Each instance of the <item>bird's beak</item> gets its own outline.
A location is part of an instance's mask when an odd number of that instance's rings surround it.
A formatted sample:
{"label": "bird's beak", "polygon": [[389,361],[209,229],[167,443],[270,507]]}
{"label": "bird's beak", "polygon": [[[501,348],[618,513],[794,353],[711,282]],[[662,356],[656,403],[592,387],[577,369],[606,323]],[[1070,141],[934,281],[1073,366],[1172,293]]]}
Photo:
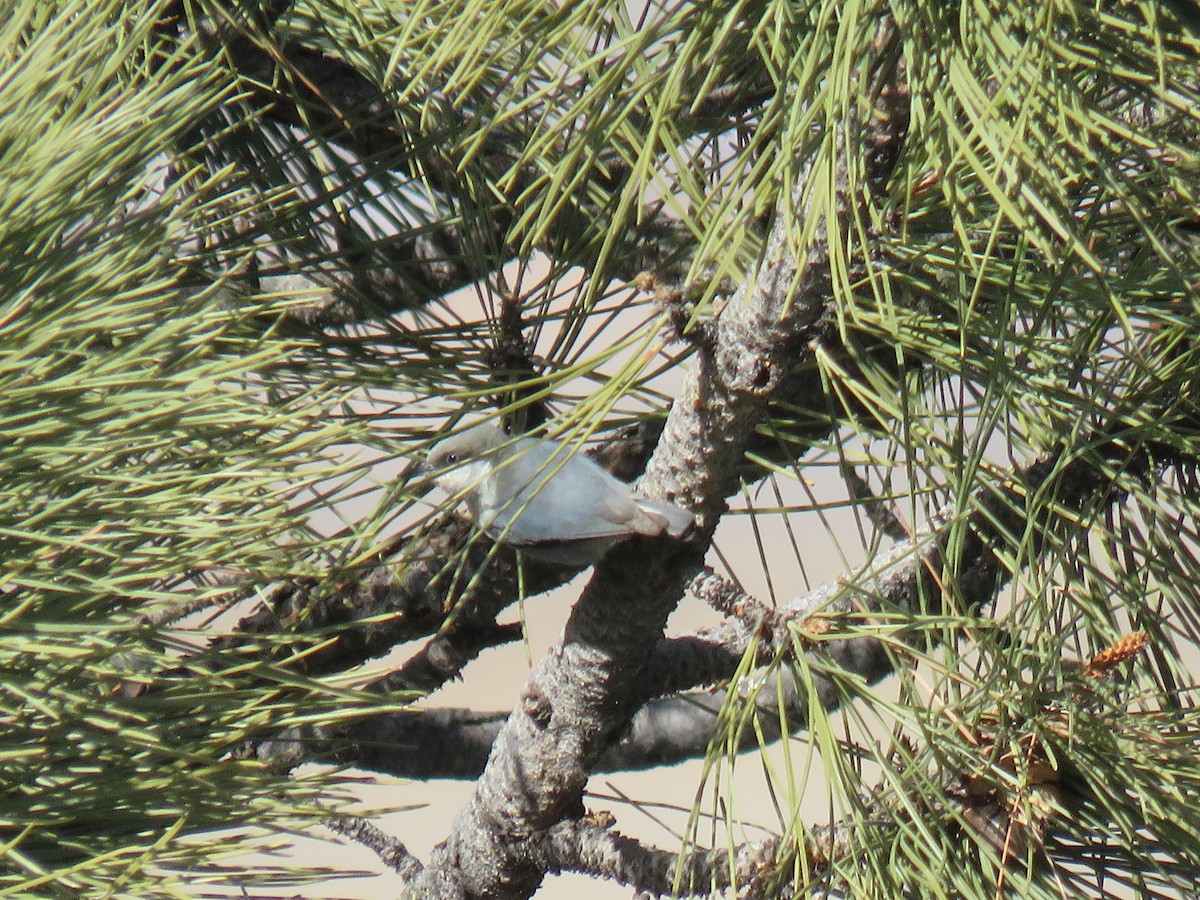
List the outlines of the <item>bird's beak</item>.
{"label": "bird's beak", "polygon": [[433,474],[433,468],[429,465],[428,460],[422,459],[415,464],[410,470],[410,477],[424,479]]}

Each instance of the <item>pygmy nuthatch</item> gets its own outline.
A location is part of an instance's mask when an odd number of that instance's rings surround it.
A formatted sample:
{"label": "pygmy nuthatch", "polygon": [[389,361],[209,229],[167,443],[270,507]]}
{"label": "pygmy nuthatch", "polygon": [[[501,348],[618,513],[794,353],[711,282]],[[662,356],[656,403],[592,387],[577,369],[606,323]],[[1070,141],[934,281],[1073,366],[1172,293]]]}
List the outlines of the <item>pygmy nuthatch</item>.
{"label": "pygmy nuthatch", "polygon": [[637,495],[630,488],[586,456],[573,454],[572,448],[548,439],[511,438],[494,425],[481,424],[437,444],[429,453],[426,467],[437,472],[437,484],[450,494],[464,494],[475,524],[491,536],[544,560],[583,566],[596,562],[613,544],[634,535],[683,537],[694,525],[692,514],[672,504]]}

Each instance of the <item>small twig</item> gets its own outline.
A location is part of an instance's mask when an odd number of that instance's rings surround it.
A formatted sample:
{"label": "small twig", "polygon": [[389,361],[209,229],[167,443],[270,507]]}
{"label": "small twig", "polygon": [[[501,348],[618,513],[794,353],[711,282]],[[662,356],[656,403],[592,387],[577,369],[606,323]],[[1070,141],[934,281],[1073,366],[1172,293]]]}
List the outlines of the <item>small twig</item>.
{"label": "small twig", "polygon": [[505,288],[500,288],[499,312],[495,319],[496,332],[493,346],[487,354],[487,362],[491,373],[490,380],[497,392],[492,402],[500,409],[516,407],[516,411],[506,417],[505,428],[515,434],[530,432],[543,426],[550,416],[544,399],[539,396],[540,388],[534,386],[546,362],[537,357],[526,333],[527,326],[523,318],[520,297]]}
{"label": "small twig", "polygon": [[746,611],[750,609],[758,610],[765,609],[762,603],[730,580],[719,574],[709,567],[705,567],[695,577],[688,587],[689,592],[706,603],[722,615],[744,619]]}
{"label": "small twig", "polygon": [[753,634],[759,635],[769,653],[792,645],[792,634],[788,627],[794,617],[788,613],[771,608],[710,568],[706,567],[695,576],[688,589],[691,593],[725,616],[737,619]]}
{"label": "small twig", "polygon": [[333,831],[369,849],[376,854],[383,864],[407,881],[419,875],[424,869],[423,864],[411,854],[402,842],[388,835],[366,819],[354,816],[332,817],[325,820],[324,824]]}
{"label": "small twig", "polygon": [[[734,884],[743,889],[753,885],[772,869],[779,844],[774,840],[736,846],[732,862],[727,849],[693,850],[678,854],[646,845],[612,830],[612,816],[601,814],[561,822],[550,829],[534,851],[547,872],[573,871],[600,876],[653,894],[677,897],[727,888]],[[741,892],[738,896],[755,896]]]}
{"label": "small twig", "polygon": [[851,498],[855,500],[871,522],[880,532],[895,541],[906,541],[911,539],[912,533],[903,520],[896,506],[883,501],[874,494],[869,485],[850,465],[844,465],[841,470]]}

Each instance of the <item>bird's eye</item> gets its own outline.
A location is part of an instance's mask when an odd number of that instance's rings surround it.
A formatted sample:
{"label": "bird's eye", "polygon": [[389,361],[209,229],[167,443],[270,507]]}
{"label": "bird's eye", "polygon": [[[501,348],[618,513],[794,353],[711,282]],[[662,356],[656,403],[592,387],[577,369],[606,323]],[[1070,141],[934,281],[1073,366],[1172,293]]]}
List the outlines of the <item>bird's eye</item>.
{"label": "bird's eye", "polygon": [[452,465],[458,462],[458,453],[448,453],[445,458],[447,464],[451,464]]}

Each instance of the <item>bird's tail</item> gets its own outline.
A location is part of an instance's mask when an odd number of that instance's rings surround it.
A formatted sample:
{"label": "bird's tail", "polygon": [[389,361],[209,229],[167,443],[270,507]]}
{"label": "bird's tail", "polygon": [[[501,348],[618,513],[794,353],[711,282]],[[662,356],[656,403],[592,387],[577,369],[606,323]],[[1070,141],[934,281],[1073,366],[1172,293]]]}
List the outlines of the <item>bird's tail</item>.
{"label": "bird's tail", "polygon": [[661,520],[662,526],[661,533],[665,533],[673,538],[684,538],[695,528],[695,521],[693,515],[688,511],[669,502],[643,497],[635,497],[637,506],[648,515],[657,520]]}

